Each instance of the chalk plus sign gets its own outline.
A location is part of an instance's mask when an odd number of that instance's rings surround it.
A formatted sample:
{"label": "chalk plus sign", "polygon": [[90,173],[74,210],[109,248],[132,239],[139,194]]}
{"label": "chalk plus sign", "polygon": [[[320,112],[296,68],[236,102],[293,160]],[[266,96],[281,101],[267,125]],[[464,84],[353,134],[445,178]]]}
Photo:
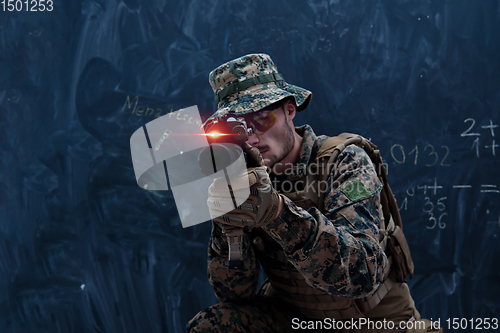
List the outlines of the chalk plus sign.
{"label": "chalk plus sign", "polygon": [[437,189],[440,189],[444,188],[442,186],[438,186],[437,184],[437,180],[435,177],[434,184],[433,186],[428,186],[428,189],[434,190],[434,195],[438,194],[437,193]]}
{"label": "chalk plus sign", "polygon": [[484,126],[482,126],[482,128],[487,129],[489,128],[491,131],[492,138],[493,137],[495,137],[494,128],[496,128],[499,126],[497,125],[493,125],[493,123],[491,119],[490,120],[490,125]]}
{"label": "chalk plus sign", "polygon": [[494,156],[496,156],[496,152],[495,148],[500,146],[494,142],[496,141],[494,140],[493,139],[492,144],[491,146],[485,146],[485,148],[491,148],[492,150],[493,157]]}

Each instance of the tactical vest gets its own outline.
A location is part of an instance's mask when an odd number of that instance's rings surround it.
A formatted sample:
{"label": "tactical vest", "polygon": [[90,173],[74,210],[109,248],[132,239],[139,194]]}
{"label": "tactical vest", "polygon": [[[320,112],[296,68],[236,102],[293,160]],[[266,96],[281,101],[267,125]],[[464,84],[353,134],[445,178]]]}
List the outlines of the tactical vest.
{"label": "tactical vest", "polygon": [[[326,139],[320,147],[316,157],[316,161],[311,167],[318,166],[319,170],[310,170],[303,177],[295,176],[295,181],[303,181],[299,184],[305,184],[309,181],[326,181],[339,154],[350,144],[355,144],[364,149],[374,164],[378,177],[384,186],[381,193],[381,203],[383,215],[380,228],[380,243],[389,260],[390,268],[386,270],[384,281],[373,295],[360,299],[343,298],[328,294],[309,285],[304,278],[288,260],[280,245],[261,229],[255,228],[251,235],[252,246],[268,278],[258,293],[262,294],[276,296],[292,306],[296,310],[306,317],[319,319],[328,318],[342,319],[359,318],[377,306],[396,282],[405,282],[407,274],[413,274],[413,264],[408,245],[403,233],[401,220],[394,196],[387,182],[385,169],[377,147],[369,141],[359,136],[347,133]],[[300,207],[306,210],[314,206],[324,213],[324,197],[306,188],[290,193],[282,193]],[[413,302],[408,293],[409,301]]]}

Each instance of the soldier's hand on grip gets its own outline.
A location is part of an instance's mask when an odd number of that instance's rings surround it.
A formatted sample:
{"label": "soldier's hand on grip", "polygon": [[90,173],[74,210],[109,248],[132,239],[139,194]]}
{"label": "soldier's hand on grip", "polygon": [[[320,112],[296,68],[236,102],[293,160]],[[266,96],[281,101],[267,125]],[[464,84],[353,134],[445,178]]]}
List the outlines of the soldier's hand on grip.
{"label": "soldier's hand on grip", "polygon": [[[241,205],[234,209],[233,199],[228,191],[227,183],[222,179],[216,179],[209,188],[209,196],[207,203],[214,222],[240,227],[261,227],[271,222],[276,214],[279,204],[279,195],[273,188],[261,155],[258,149],[247,144],[245,150],[247,154],[247,173],[231,180],[231,188],[235,197],[239,195],[243,189],[249,188],[250,192],[250,196]],[[227,210],[231,210],[224,214]]]}

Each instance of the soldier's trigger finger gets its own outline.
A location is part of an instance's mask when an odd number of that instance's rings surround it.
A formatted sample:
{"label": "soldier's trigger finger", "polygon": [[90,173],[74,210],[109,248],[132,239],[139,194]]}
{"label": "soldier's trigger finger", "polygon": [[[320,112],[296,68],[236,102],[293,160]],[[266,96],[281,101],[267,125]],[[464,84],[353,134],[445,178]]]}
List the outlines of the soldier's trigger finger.
{"label": "soldier's trigger finger", "polygon": [[262,156],[258,148],[252,146],[247,143],[245,143],[245,147],[244,149],[247,155],[247,167],[256,167],[263,166],[264,162]]}
{"label": "soldier's trigger finger", "polygon": [[253,185],[262,186],[269,183],[269,177],[265,169],[267,168],[263,167],[252,168],[248,169],[245,173],[239,176],[229,179],[229,185],[225,178],[221,178],[217,179],[211,184],[209,188],[209,192],[211,195],[215,195],[227,192],[230,184],[232,190],[235,191],[246,189]]}
{"label": "soldier's trigger finger", "polygon": [[233,191],[245,190],[252,186],[263,187],[270,183],[269,176],[266,171],[266,167],[260,166],[262,167],[252,168],[248,169],[245,174],[230,180],[230,184]]}

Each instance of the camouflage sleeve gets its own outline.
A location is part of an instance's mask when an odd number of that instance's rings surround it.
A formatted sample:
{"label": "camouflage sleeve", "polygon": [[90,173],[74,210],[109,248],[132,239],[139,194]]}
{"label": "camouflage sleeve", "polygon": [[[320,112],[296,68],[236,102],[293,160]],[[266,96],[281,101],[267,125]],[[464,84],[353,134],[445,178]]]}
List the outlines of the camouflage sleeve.
{"label": "camouflage sleeve", "polygon": [[349,146],[340,154],[328,179],[329,188],[325,194],[325,215],[315,208],[304,210],[285,197],[285,208],[276,219],[264,228],[283,248],[289,260],[305,278],[310,285],[325,292],[341,297],[360,298],[368,295],[376,290],[383,279],[387,259],[379,243],[379,228],[381,216],[380,193],[382,186],[376,175],[372,162],[362,149],[355,146]]}
{"label": "camouflage sleeve", "polygon": [[244,267],[241,269],[229,269],[227,265],[228,259],[228,245],[226,235],[222,233],[220,226],[216,223],[212,222],[213,226],[211,238],[208,251],[208,277],[216,295],[220,302],[225,302],[231,300],[253,297],[256,293],[258,282],[260,268],[249,242],[248,236],[244,233],[243,238],[243,263]]}

